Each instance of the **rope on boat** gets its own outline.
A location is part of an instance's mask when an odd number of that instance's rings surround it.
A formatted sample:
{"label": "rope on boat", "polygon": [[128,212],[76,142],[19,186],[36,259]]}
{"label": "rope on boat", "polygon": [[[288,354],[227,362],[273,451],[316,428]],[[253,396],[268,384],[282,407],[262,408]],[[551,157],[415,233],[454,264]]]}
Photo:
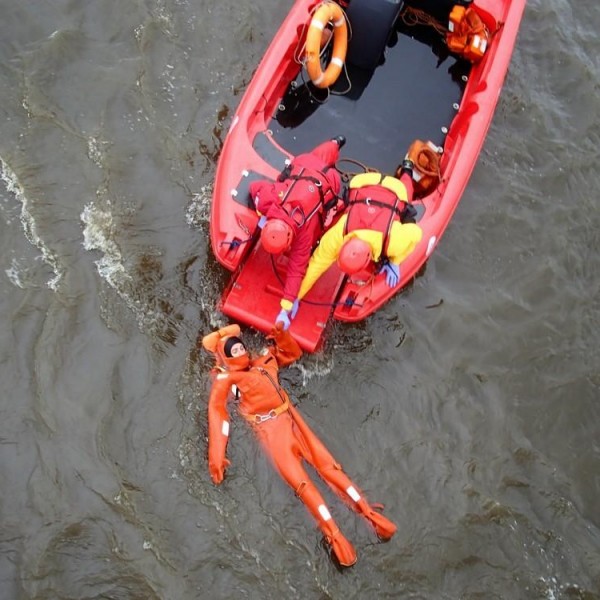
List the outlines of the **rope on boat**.
{"label": "rope on boat", "polygon": [[424,11],[408,6],[401,12],[402,21],[409,27],[421,25],[430,26],[434,28],[441,36],[445,37],[448,31],[441,23]]}
{"label": "rope on boat", "polygon": [[224,240],[220,242],[220,246],[228,244],[231,249],[236,249],[243,244],[251,241],[254,239],[255,235],[251,233],[249,229],[245,223],[237,216],[237,223],[240,228],[248,237],[248,238],[241,240],[235,239],[230,241]]}

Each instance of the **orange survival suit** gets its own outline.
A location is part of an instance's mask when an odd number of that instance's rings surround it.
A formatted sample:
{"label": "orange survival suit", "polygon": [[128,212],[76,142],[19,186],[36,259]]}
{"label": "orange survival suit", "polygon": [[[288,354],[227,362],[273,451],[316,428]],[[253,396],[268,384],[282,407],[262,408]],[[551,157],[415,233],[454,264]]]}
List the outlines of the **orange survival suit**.
{"label": "orange survival suit", "polygon": [[279,384],[278,371],[280,367],[289,365],[302,355],[301,349],[289,333],[279,328],[274,328],[268,339],[274,343],[257,358],[252,359],[247,355],[235,357],[228,356],[226,350],[232,341],[242,343],[237,337],[240,331],[239,325],[231,325],[203,337],[203,347],[215,356],[218,365],[211,371],[214,377],[208,403],[208,450],[209,472],[214,483],[218,484],[223,480],[225,468],[230,464],[225,456],[229,433],[229,417],[226,405],[232,391],[239,400],[239,411],[251,425],[263,448],[283,478],[307,507],[315,519],[341,565],[351,567],[357,560],[355,549],[342,534],[332,518],[321,494],[306,472],[301,460],[310,463],[338,496],[373,525],[378,536],[384,540],[390,539],[396,531],[396,526],[373,508],[304,421]]}

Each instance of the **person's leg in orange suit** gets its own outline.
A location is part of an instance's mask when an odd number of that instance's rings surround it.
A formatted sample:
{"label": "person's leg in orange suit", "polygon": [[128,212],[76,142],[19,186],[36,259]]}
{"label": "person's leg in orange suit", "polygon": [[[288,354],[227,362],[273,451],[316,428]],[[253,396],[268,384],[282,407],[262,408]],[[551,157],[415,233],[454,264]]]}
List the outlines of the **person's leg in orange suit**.
{"label": "person's leg in orange suit", "polygon": [[356,562],[357,558],[355,550],[351,543],[343,536],[333,518],[320,492],[311,480],[302,463],[303,456],[308,453],[308,449],[302,447],[302,443],[297,440],[292,428],[292,420],[288,414],[283,414],[275,419],[263,423],[256,428],[257,434],[263,448],[282,477],[306,506],[317,522],[327,541],[331,546],[334,554],[342,566],[351,566]]}
{"label": "person's leg in orange suit", "polygon": [[304,442],[304,447],[308,449],[305,459],[317,470],[320,475],[330,486],[344,502],[348,503],[356,512],[364,516],[374,527],[378,536],[384,540],[390,539],[397,530],[397,526],[384,516],[373,509],[362,495],[359,489],[346,474],[340,465],[312,431],[295,408],[290,406],[291,414]]}

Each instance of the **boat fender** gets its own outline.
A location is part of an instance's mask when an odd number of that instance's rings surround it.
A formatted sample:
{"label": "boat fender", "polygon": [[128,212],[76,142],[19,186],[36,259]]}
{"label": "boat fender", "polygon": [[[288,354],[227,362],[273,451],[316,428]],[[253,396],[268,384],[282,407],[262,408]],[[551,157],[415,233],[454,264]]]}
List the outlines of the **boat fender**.
{"label": "boat fender", "polygon": [[[325,1],[318,6],[312,18],[306,37],[306,66],[308,74],[313,84],[318,88],[327,88],[335,83],[343,68],[346,55],[348,40],[346,18],[344,12],[339,4],[329,1]],[[324,30],[329,22],[333,25],[333,50],[332,57],[325,71],[322,70],[320,57],[321,51],[321,41]]]}

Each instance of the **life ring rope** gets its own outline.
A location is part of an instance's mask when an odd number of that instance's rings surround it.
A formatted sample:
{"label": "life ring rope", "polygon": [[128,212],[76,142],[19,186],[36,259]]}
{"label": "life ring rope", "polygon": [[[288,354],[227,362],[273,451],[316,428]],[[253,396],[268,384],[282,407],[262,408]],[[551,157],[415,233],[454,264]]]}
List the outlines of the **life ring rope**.
{"label": "life ring rope", "polygon": [[[309,76],[313,84],[319,88],[328,88],[335,83],[344,67],[348,41],[348,32],[347,17],[340,4],[327,0],[316,7],[312,16],[306,36],[305,49],[305,65]],[[324,72],[321,67],[321,42],[323,32],[330,22],[333,27],[333,48],[332,57]]]}

